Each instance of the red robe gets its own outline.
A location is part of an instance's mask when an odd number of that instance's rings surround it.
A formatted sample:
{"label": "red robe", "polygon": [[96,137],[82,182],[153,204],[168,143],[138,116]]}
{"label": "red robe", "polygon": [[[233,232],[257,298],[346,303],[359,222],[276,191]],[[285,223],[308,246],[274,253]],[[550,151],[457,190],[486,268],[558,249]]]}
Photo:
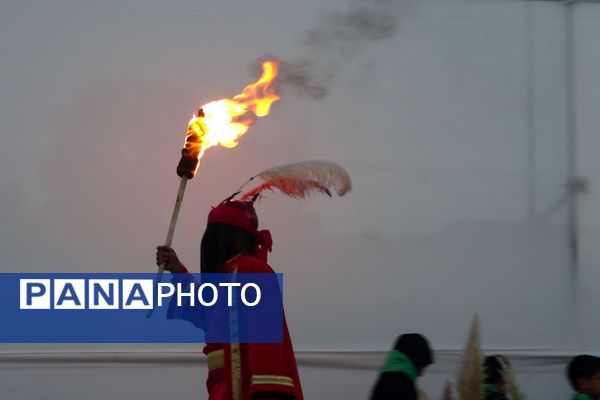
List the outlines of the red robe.
{"label": "red robe", "polygon": [[[283,322],[283,343],[228,343],[222,344],[210,343],[205,346],[203,352],[207,355],[209,371],[207,382],[207,387],[209,394],[209,400],[250,400],[255,393],[272,392],[288,394],[299,400],[303,398],[294,352],[284,315]],[[250,255],[239,255],[218,269],[219,273],[275,273],[269,265],[258,258]]]}

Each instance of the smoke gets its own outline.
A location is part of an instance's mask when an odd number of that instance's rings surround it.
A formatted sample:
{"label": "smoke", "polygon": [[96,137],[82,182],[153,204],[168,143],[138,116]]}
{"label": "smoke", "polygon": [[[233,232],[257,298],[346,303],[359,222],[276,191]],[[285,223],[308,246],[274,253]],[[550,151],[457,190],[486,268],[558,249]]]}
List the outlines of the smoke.
{"label": "smoke", "polygon": [[315,74],[313,61],[305,58],[292,61],[287,61],[271,54],[268,54],[261,57],[250,65],[250,74],[260,76],[262,62],[269,60],[275,60],[279,62],[279,70],[276,83],[279,92],[287,88],[292,90],[298,95],[303,96],[307,96],[314,99],[319,99],[327,95],[327,89],[322,81]]}
{"label": "smoke", "polygon": [[[280,75],[277,83],[282,89],[289,88],[300,95],[305,95],[317,100],[324,97],[330,92],[331,82],[339,75],[348,64],[372,43],[393,38],[398,31],[399,17],[406,14],[406,10],[410,0],[370,0],[351,5],[347,10],[327,13],[320,16],[315,26],[307,31],[303,40],[306,47],[306,54],[291,60],[284,60],[278,57],[269,58],[280,60]],[[261,60],[269,57],[264,56]]]}
{"label": "smoke", "polygon": [[362,5],[356,6],[343,13],[335,13],[322,16],[316,27],[308,31],[306,41],[307,46],[331,48],[346,56],[350,56],[371,42],[393,37],[397,30],[397,17],[395,8],[390,6],[390,2],[375,2],[369,5]]}

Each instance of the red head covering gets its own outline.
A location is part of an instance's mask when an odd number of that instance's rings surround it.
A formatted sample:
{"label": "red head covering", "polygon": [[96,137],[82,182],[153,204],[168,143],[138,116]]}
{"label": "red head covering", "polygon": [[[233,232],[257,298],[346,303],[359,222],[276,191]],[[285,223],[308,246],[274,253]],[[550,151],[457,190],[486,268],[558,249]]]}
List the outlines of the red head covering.
{"label": "red head covering", "polygon": [[268,253],[272,251],[272,240],[269,230],[264,230],[258,231],[258,218],[252,201],[238,201],[234,200],[223,202],[212,209],[208,216],[208,223],[223,223],[237,227],[249,233],[255,240],[255,245],[254,254],[266,262]]}

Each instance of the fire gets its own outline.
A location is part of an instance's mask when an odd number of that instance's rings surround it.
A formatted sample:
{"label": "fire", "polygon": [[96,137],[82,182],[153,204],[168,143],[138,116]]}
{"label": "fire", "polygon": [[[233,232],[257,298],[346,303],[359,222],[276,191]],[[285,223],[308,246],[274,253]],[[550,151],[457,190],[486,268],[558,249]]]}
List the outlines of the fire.
{"label": "fire", "polygon": [[[236,147],[240,139],[258,118],[268,115],[272,104],[280,99],[273,85],[274,81],[277,76],[279,63],[275,61],[264,61],[262,65],[262,75],[257,81],[246,86],[241,93],[230,99],[226,98],[210,102],[202,106],[193,116],[189,123],[185,144],[186,153],[191,157],[195,157],[199,160],[208,148],[218,145],[228,148]],[[197,171],[198,163],[194,166]]]}

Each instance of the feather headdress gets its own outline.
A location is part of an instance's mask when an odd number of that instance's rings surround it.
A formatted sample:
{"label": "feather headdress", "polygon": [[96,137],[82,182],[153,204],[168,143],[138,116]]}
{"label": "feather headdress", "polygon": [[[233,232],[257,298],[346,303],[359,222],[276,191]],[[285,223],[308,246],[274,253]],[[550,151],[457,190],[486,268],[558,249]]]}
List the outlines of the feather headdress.
{"label": "feather headdress", "polygon": [[[317,193],[325,194],[331,197],[334,190],[341,197],[351,190],[351,180],[348,172],[334,162],[318,160],[310,160],[276,166],[263,171],[252,177],[239,188],[228,200],[232,199],[239,195],[239,199],[243,201],[255,201],[261,194],[265,190],[273,191],[277,190],[286,195],[298,199],[302,199],[312,194]],[[243,190],[245,186],[254,181],[259,181],[248,189]]]}
{"label": "feather headdress", "polygon": [[[341,197],[351,189],[351,182],[349,174],[341,167],[333,162],[325,161],[303,161],[296,163],[286,164],[270,168],[252,177],[247,181],[232,195],[222,202],[209,213],[208,223],[223,223],[235,226],[244,230],[255,237],[255,245],[254,254],[266,262],[268,254],[272,249],[272,237],[268,230],[257,230],[258,220],[253,204],[264,190],[279,191],[288,196],[299,199],[304,198],[313,193],[321,193],[331,196],[332,189]],[[243,191],[245,186],[257,180],[250,188]]]}

